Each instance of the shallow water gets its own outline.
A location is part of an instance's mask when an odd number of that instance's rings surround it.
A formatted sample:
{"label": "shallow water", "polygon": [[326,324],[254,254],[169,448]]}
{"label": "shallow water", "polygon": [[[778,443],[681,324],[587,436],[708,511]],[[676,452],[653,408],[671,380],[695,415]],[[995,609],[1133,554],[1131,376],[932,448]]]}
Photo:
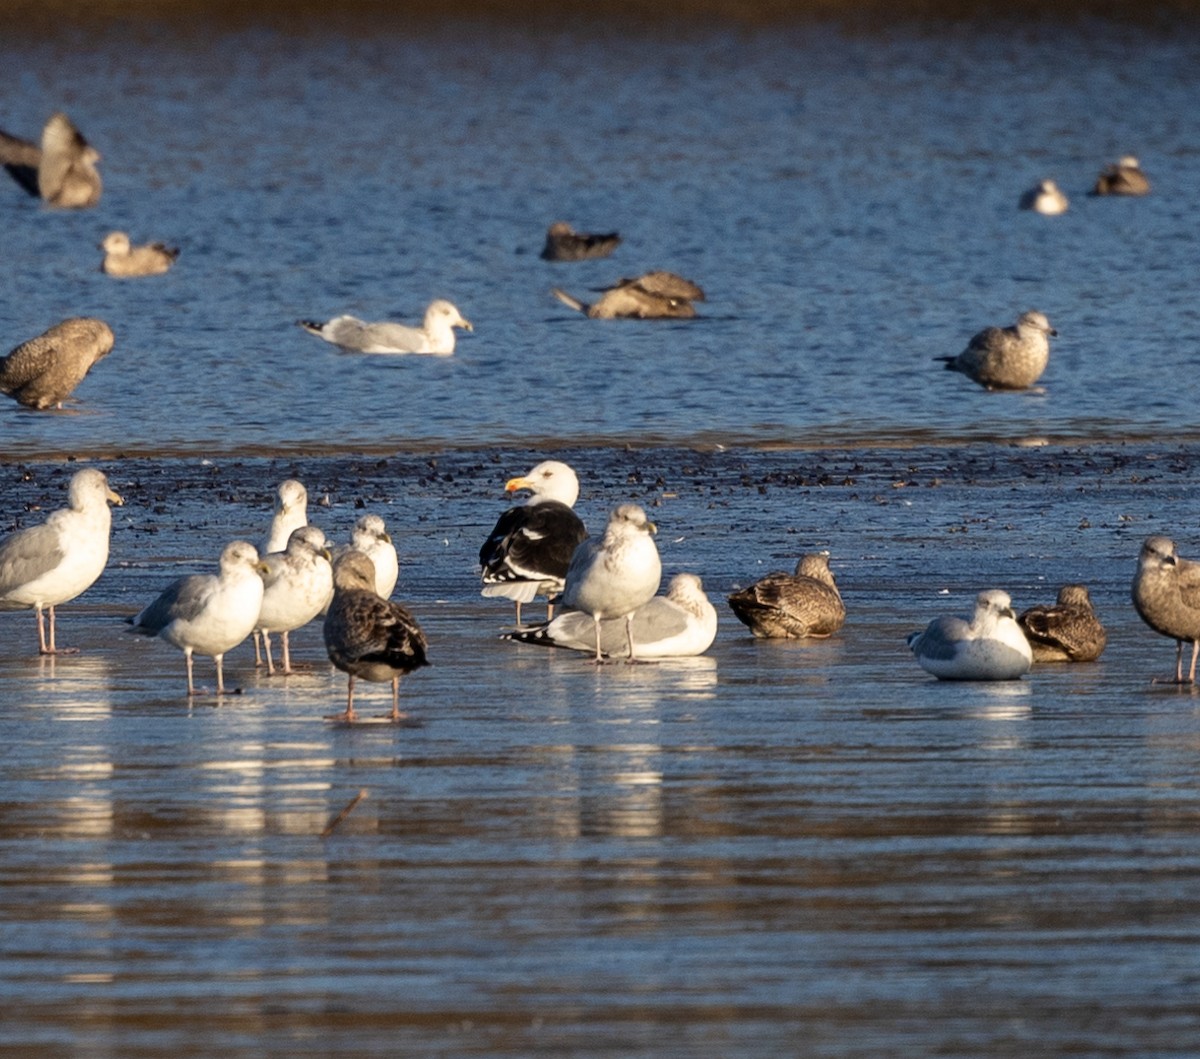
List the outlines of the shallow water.
{"label": "shallow water", "polygon": [[[462,24],[439,31],[285,35],[264,29],[160,39],[146,28],[0,45],[0,62],[20,73],[5,94],[3,127],[32,135],[52,109],[65,107],[104,154],[105,198],[94,212],[46,212],[14,188],[0,198],[10,269],[6,334],[13,345],[68,314],[95,313],[113,324],[119,346],[79,390],[73,415],[4,414],[8,452],[200,453],[383,450],[419,445],[614,441],[836,444],[894,439],[953,440],[1044,435],[1089,439],[1197,432],[1189,374],[1196,340],[1193,220],[1200,206],[1189,115],[1197,90],[1200,41],[1190,24],[1159,32],[1082,21],[852,34],[821,26],[628,34],[610,29],[541,35]],[[419,316],[434,296],[452,298],[477,327],[451,359],[346,356],[294,326],[298,318]],[[978,328],[1009,323],[1030,306],[1044,310],[1060,331],[1041,394],[990,396],[931,360],[958,352]],[[587,321],[550,298],[555,284],[588,299],[591,289],[648,268],[673,268],[707,290],[702,320],[670,323]],[[169,276],[121,283],[98,272],[97,241],[112,227],[183,246],[179,266]],[[620,229],[626,240],[610,260],[548,265],[537,258],[547,223],[560,217],[588,230]],[[1139,154],[1156,187],[1145,200],[1088,199],[1085,193],[1101,166],[1126,152]],[[1050,219],[1016,210],[1020,193],[1043,176],[1054,176],[1074,200],[1068,214]]]}
{"label": "shallow water", "polygon": [[[127,501],[115,514],[110,570],[60,616],[59,637],[81,655],[37,660],[29,614],[0,614],[0,1055],[52,1057],[475,1055],[1182,1056],[1200,1053],[1196,987],[1200,711],[1194,692],[1150,683],[1173,665],[1173,644],[1142,627],[1127,599],[1141,538],[1166,531],[1191,555],[1198,451],[1189,375],[1195,346],[1192,113],[1197,35],[1088,24],[853,35],[819,27],[656,36],[453,30],[329,36],[251,30],[158,40],[137,29],[0,48],[11,81],[0,126],[29,132],[63,105],[105,154],[106,197],[95,212],[62,216],[1,194],[12,344],[75,312],[109,318],[120,343],[59,416],[0,409],[0,533],[39,520],[62,500],[73,454],[96,461]],[[406,726],[339,730],[321,720],[344,703],[313,626],[295,637],[308,671],[272,681],[254,672],[248,644],[230,653],[227,674],[241,693],[187,703],[179,654],[125,633],[122,622],[180,572],[210,567],[226,539],[262,537],[275,483],[295,475],[309,486],[311,519],[340,541],[364,509],[383,513],[403,556],[399,592],[428,631],[434,665],[405,682]],[[580,515],[596,530],[613,504],[631,498],[653,509],[665,571],[697,571],[722,613],[717,641],[704,659],[595,670],[576,656],[499,642],[510,608],[478,597],[477,549],[506,501],[501,486],[551,449],[581,472]],[[902,637],[937,614],[966,611],[980,587],[1004,586],[1019,608],[1049,600],[1063,581],[1087,582],[1111,639],[1099,664],[1044,667],[1010,685],[939,685],[913,663]],[[828,548],[850,615],[841,635],[813,644],[755,643],[723,607],[724,593],[817,547]],[[452,297],[477,327],[451,360],[342,356],[294,326],[298,316],[416,314],[434,295]],[[1061,329],[1042,394],[988,395],[929,360],[1035,304]],[[701,319],[677,324],[585,321],[549,298],[653,266],[677,269],[709,290]],[[99,237],[114,226],[184,246],[178,269],[153,281],[117,283],[97,272]],[[627,239],[609,261],[556,267],[537,260],[545,224],[559,216]],[[1129,149],[1142,155],[1157,192],[1143,201],[1090,201],[1082,195],[1101,163]],[[1019,191],[1054,174],[1075,202],[1062,219],[1017,213]],[[1012,447],[994,439],[1076,438],[1070,446]],[[364,688],[365,712],[386,708],[385,689]],[[321,832],[361,791],[367,794],[325,839]]]}

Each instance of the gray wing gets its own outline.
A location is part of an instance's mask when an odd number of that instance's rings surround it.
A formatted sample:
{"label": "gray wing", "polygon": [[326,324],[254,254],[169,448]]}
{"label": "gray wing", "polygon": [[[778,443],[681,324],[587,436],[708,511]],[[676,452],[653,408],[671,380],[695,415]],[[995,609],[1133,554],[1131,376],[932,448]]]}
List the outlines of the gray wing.
{"label": "gray wing", "polygon": [[32,196],[39,197],[37,173],[41,158],[41,148],[33,143],[0,131],[0,162],[18,184]]}
{"label": "gray wing", "polygon": [[182,577],[173,582],[150,604],[131,620],[135,632],[155,636],[174,620],[193,620],[203,609],[211,590],[212,576],[199,574]]}
{"label": "gray wing", "polygon": [[923,632],[913,639],[911,646],[915,654],[935,660],[949,661],[956,657],[960,643],[968,638],[969,623],[960,618],[947,616],[936,619],[929,624]]}
{"label": "gray wing", "polygon": [[579,583],[588,573],[601,546],[601,538],[590,537],[581,542],[574,551],[565,576],[565,584],[562,600],[564,606],[569,607],[573,605],[574,593]]}
{"label": "gray wing", "polygon": [[363,349],[384,347],[398,351],[419,352],[427,342],[425,332],[420,329],[392,322],[367,323],[362,330]]}
{"label": "gray wing", "polygon": [[[567,610],[561,613],[551,621],[532,628],[505,634],[503,638],[528,643],[586,652],[595,651],[595,627],[592,617],[584,612]],[[687,614],[678,606],[664,597],[655,597],[635,612],[633,626],[635,649],[648,647],[683,633],[687,627]],[[602,652],[611,656],[625,656],[628,650],[625,619],[607,619],[600,623],[600,644]]]}
{"label": "gray wing", "polygon": [[0,596],[16,588],[29,583],[58,566],[64,558],[60,535],[52,525],[40,524],[14,533],[0,543]]}

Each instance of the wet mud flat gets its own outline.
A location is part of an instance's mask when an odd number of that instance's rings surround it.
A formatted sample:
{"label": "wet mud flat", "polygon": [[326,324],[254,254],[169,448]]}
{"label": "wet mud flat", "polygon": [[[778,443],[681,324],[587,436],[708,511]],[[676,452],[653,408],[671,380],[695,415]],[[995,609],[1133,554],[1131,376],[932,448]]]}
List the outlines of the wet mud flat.
{"label": "wet mud flat", "polygon": [[[1112,445],[1071,448],[1010,446],[769,452],[583,448],[557,453],[580,472],[580,513],[595,532],[613,504],[632,498],[652,511],[666,572],[697,571],[722,614],[717,640],[706,657],[654,665],[591,667],[579,656],[499,641],[510,605],[478,597],[475,552],[506,502],[502,483],[548,455],[537,451],[440,451],[373,457],[117,460],[99,463],[127,503],[115,512],[110,568],[92,591],[60,611],[60,638],[81,654],[38,660],[29,614],[0,614],[0,982],[7,1000],[0,1055],[375,1055],[730,1055],[1029,1054],[1182,1055],[1200,1050],[1197,986],[1200,710],[1194,692],[1150,682],[1171,670],[1175,646],[1142,627],[1127,599],[1138,547],[1149,532],[1174,535],[1184,555],[1200,553],[1193,446]],[[344,677],[329,672],[315,625],[293,638],[305,671],[274,680],[255,672],[248,643],[229,654],[226,677],[242,693],[187,702],[180,654],[125,633],[121,622],[179,573],[209,567],[228,538],[262,536],[276,483],[293,475],[309,486],[311,519],[340,541],[364,510],[383,514],[402,554],[398,593],[427,628],[434,665],[404,682],[408,724],[345,730],[321,720],[342,705]],[[1110,636],[1105,657],[1091,666],[1044,666],[1011,685],[937,684],[908,657],[903,635],[939,613],[966,611],[980,587],[1005,587],[1018,607],[1049,601],[1063,581],[1086,582]],[[840,635],[815,643],[755,643],[722,605],[723,593],[814,548],[827,548],[850,614]],[[1,533],[61,504],[73,463],[0,464]],[[388,694],[364,687],[364,712],[384,712]],[[321,833],[362,791],[367,793],[325,838]]]}

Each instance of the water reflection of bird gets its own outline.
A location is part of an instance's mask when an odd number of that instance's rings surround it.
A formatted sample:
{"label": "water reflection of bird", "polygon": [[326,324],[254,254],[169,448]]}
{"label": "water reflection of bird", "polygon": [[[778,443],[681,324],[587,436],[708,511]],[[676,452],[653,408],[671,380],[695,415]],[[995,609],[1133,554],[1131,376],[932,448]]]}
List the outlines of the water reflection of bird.
{"label": "water reflection of bird", "polygon": [[1107,166],[1099,175],[1092,191],[1092,195],[1113,195],[1140,196],[1148,194],[1150,190],[1150,182],[1141,168],[1136,156],[1128,155],[1121,158],[1114,164]]}
{"label": "water reflection of bird", "polygon": [[329,551],[326,547],[325,534],[316,526],[306,525],[293,530],[285,551],[268,554],[262,557],[265,568],[263,597],[256,628],[261,634],[269,675],[275,672],[269,634],[280,633],[282,642],[282,673],[291,674],[289,634],[315,619],[328,602],[332,588],[332,576]]}
{"label": "water reflection of bird", "polygon": [[52,115],[43,128],[40,146],[0,131],[0,162],[20,185],[32,195],[41,197],[48,205],[63,208],[79,208],[95,206],[101,196],[102,184],[96,165],[102,157],[86,140],[66,115],[60,112]]}
{"label": "water reflection of bird", "polygon": [[451,302],[439,298],[427,307],[421,328],[390,322],[365,322],[353,316],[342,315],[323,323],[301,320],[297,323],[307,331],[347,351],[380,354],[424,354],[447,355],[454,353],[456,344],[455,327],[473,332],[473,326]]}
{"label": "water reflection of bird", "polygon": [[570,262],[610,256],[620,242],[620,235],[615,232],[602,234],[584,233],[577,232],[566,222],[559,221],[550,225],[547,231],[546,240],[540,255],[542,259],[550,261]]}
{"label": "water reflection of bird", "polygon": [[1069,207],[1069,200],[1053,179],[1046,179],[1024,193],[1019,200],[1019,208],[1036,212],[1047,216],[1063,214]]}
{"label": "water reflection of bird", "polygon": [[[689,657],[701,654],[710,647],[716,635],[718,620],[716,611],[705,594],[700,577],[689,573],[679,573],[672,578],[665,595],[655,596],[633,612],[631,629],[637,657],[643,659]],[[562,648],[589,653],[594,651],[595,628],[592,617],[580,611],[565,611],[552,620],[535,626],[502,634],[502,638],[529,644]],[[601,650],[611,658],[628,652],[626,629],[618,617],[600,622]]]}
{"label": "water reflection of bird", "polygon": [[1014,615],[1009,595],[1001,590],[986,590],[977,595],[974,613],[970,619],[948,616],[935,619],[923,631],[911,633],[906,640],[922,668],[942,680],[971,680],[980,681],[1016,679],[1029,671],[1033,661],[1031,648]]}
{"label": "water reflection of bird", "polygon": [[1022,612],[1017,619],[1030,644],[1035,662],[1071,661],[1076,662],[1093,661],[1101,655],[1106,644],[1106,631],[1095,614],[1087,587],[1079,584],[1068,584],[1059,589],[1055,605],[1035,605]]}
{"label": "water reflection of bird", "polygon": [[101,248],[105,253],[101,268],[106,274],[120,278],[139,277],[162,274],[168,271],[179,255],[179,250],[158,242],[133,246],[127,233],[120,231],[112,231],[101,242]]}
{"label": "water reflection of bird", "polygon": [[348,675],[347,709],[328,719],[350,723],[358,720],[354,705],[355,678],[392,685],[392,705],[389,719],[394,723],[404,717],[399,708],[399,684],[401,676],[427,664],[427,641],[417,621],[407,609],[395,602],[381,598],[374,590],[374,570],[370,559],[360,551],[350,550],[338,558],[333,568],[334,597],[325,620],[323,632],[329,660]]}
{"label": "water reflection of bird", "polygon": [[[512,599],[516,607],[516,625],[521,625],[521,607],[539,595],[549,597],[561,591],[569,564],[577,546],[587,537],[586,527],[572,508],[578,497],[579,483],[575,471],[565,463],[553,460],[540,462],[525,475],[510,479],[505,486],[506,493],[528,490],[531,494],[524,504],[507,510],[500,516],[479,553],[484,596]],[[547,619],[553,616],[553,607],[548,605]]]}
{"label": "water reflection of bird", "polygon": [[727,600],[735,615],[759,638],[826,638],[841,628],[845,620],[846,610],[828,562],[828,552],[803,554],[793,573],[775,572],[730,595]]}
{"label": "water reflection of bird", "polygon": [[[0,610],[34,609],[36,616],[40,655],[66,653],[57,647],[55,636],[55,607],[75,598],[92,586],[104,570],[108,558],[111,526],[110,504],[120,505],[124,500],[109,487],[107,477],[97,469],[85,468],[72,477],[68,492],[69,506],[52,513],[43,524],[22,529],[0,541]],[[43,609],[48,610],[49,633],[47,637]]]}
{"label": "water reflection of bird", "polygon": [[1184,683],[1182,668],[1183,643],[1193,643],[1192,661],[1186,683],[1194,684],[1200,644],[1200,563],[1179,557],[1174,541],[1162,536],[1149,536],[1143,544],[1132,586],[1132,601],[1139,615],[1150,628],[1161,634],[1175,639],[1177,643],[1175,683]]}
{"label": "water reflection of bird", "polygon": [[595,319],[632,318],[646,319],[659,318],[691,318],[695,316],[694,302],[706,300],[704,291],[694,283],[670,272],[652,271],[631,279],[624,278],[605,290],[595,303],[587,304],[557,288],[551,289],[554,296],[569,307]]}
{"label": "water reflection of bird", "polygon": [[160,638],[183,651],[185,656],[189,698],[196,694],[193,678],[193,653],[212,656],[216,664],[217,694],[224,694],[223,656],[249,636],[258,621],[263,597],[263,577],[268,571],[254,546],[244,541],[233,541],[225,547],[220,557],[218,573],[189,575],[174,581],[150,604],[128,621],[137,634]]}
{"label": "water reflection of bird", "polygon": [[625,618],[627,657],[630,662],[636,661],[636,648],[632,627],[633,613],[656,594],[661,580],[661,562],[652,536],[658,531],[639,505],[626,503],[614,508],[602,537],[585,540],[577,548],[568,567],[561,599],[564,607],[586,613],[592,617],[594,628],[595,663],[603,662],[601,624],[606,619]]}
{"label": "water reflection of bird", "polygon": [[53,407],[61,409],[64,402],[93,367],[112,350],[115,340],[112,330],[104,321],[86,316],[67,319],[13,349],[6,357],[0,358],[0,393],[8,394],[24,406],[41,410]]}
{"label": "water reflection of bird", "polygon": [[1033,385],[1045,371],[1050,353],[1048,337],[1058,335],[1043,313],[1036,311],[1022,313],[1014,326],[1002,328],[990,327],[974,335],[963,352],[954,357],[936,357],[949,370],[961,372],[988,389],[1024,389]]}

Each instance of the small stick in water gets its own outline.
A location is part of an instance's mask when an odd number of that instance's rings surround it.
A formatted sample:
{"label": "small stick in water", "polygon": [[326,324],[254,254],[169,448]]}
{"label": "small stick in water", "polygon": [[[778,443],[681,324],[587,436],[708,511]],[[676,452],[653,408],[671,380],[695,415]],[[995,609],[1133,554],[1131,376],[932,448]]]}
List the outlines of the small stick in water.
{"label": "small stick in water", "polygon": [[343,809],[333,818],[322,832],[320,837],[324,839],[328,838],[341,823],[356,807],[361,801],[368,797],[368,791],[365,789],[359,791]]}

